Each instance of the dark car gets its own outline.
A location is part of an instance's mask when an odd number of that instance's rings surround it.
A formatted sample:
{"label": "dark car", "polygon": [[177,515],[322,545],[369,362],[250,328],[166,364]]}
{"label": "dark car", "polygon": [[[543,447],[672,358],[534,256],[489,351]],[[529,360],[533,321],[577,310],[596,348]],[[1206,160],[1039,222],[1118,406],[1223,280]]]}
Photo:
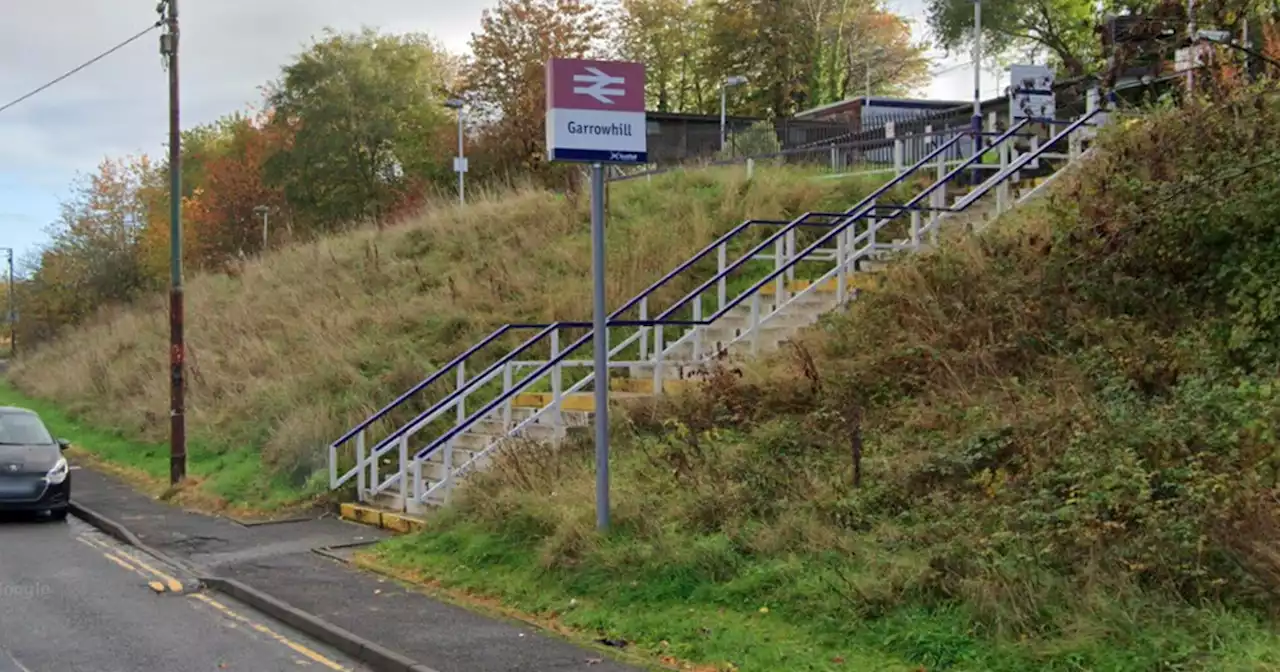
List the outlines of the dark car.
{"label": "dark car", "polygon": [[71,481],[69,465],[62,453],[69,445],[66,441],[53,438],[37,414],[29,410],[9,407],[0,407],[0,512],[18,511],[23,512],[46,513],[56,520],[66,518],[70,499]]}

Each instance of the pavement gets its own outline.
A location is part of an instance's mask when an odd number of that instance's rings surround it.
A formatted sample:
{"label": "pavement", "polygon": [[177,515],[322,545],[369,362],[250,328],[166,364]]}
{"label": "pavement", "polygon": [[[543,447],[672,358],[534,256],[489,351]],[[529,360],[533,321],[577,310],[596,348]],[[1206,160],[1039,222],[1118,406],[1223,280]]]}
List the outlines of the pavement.
{"label": "pavement", "polygon": [[[490,618],[438,600],[385,577],[355,568],[344,561],[352,549],[389,537],[389,533],[329,516],[256,525],[185,511],[139,493],[110,476],[81,467],[73,472],[73,504],[77,513],[114,535],[169,560],[211,587],[238,598],[322,642],[352,655],[374,670],[422,672],[554,672],[583,670],[593,672],[637,672],[641,669],[609,659],[605,653],[577,646],[525,624]],[[7,548],[0,563],[7,563]],[[0,672],[6,672],[0,656]]]}
{"label": "pavement", "polygon": [[215,670],[262,672],[307,669],[365,672],[371,669],[230,598],[200,590],[199,582],[180,568],[119,543],[74,517],[62,522],[7,517],[0,521],[0,672],[135,672],[139,670],[163,670],[167,672],[203,672]]}

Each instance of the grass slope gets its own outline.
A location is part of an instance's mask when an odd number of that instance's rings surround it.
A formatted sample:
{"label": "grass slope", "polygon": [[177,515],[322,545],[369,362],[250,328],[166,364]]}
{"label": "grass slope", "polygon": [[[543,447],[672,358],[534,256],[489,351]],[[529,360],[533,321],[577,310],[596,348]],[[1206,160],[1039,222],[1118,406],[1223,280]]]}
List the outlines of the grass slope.
{"label": "grass slope", "polygon": [[[248,263],[229,275],[198,275],[187,283],[189,391],[188,424],[193,450],[193,469],[206,493],[232,505],[270,507],[301,501],[325,489],[325,445],[502,323],[514,321],[585,320],[590,318],[588,207],[587,199],[528,190],[478,196],[466,208],[435,207],[413,221],[385,230],[365,230],[288,249]],[[749,217],[793,217],[809,209],[845,209],[878,185],[878,179],[815,180],[809,171],[762,167],[750,181],[741,169],[715,169],[619,183],[610,187],[608,241],[611,304],[619,305],[719,235]],[[136,442],[134,450],[104,451],[103,456],[142,474],[167,475],[167,454],[149,445],[166,440],[168,428],[167,321],[163,297],[156,296],[135,306],[107,311],[95,322],[20,359],[9,378],[25,396],[57,404],[70,417]],[[690,290],[691,278],[675,284],[666,294]]]}
{"label": "grass slope", "polygon": [[613,532],[594,533],[592,450],[584,445],[510,451],[492,471],[476,476],[427,532],[390,540],[370,560],[428,577],[447,588],[480,592],[569,627],[625,638],[647,654],[745,670],[934,669],[975,670],[1255,670],[1280,668],[1275,608],[1280,590],[1280,458],[1275,381],[1280,368],[1280,110],[1271,91],[1234,91],[1211,103],[1158,114],[1106,137],[1089,166],[1060,184],[1053,199],[1013,215],[981,237],[952,242],[937,254],[903,261],[889,271],[885,287],[813,330],[787,355],[714,378],[703,391],[632,412],[616,426]]}

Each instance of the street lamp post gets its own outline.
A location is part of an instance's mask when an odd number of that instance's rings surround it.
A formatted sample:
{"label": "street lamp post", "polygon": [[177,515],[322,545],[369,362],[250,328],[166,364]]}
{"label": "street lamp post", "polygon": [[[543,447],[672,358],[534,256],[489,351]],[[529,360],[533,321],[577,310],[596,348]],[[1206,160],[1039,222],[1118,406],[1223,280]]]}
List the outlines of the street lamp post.
{"label": "street lamp post", "polygon": [[263,229],[263,244],[262,248],[264,252],[267,250],[269,244],[268,225],[269,207],[264,205],[259,205],[254,208],[254,212],[262,217]]}
{"label": "street lamp post", "polygon": [[458,129],[458,153],[454,161],[454,169],[458,176],[458,195],[460,205],[465,205],[465,175],[468,169],[468,163],[464,151],[464,101],[457,99],[450,99],[444,102],[445,107],[453,109],[457,112]]}
{"label": "street lamp post", "polygon": [[882,57],[886,55],[887,51],[885,47],[881,46],[869,51],[864,58],[865,64],[864,72],[865,82],[865,97],[869,100],[872,94],[872,67],[873,59],[877,57]]}
{"label": "street lamp post", "polygon": [[[983,144],[981,102],[981,66],[982,50],[981,19],[981,0],[974,0],[973,51],[974,83],[973,114],[971,125],[973,136],[973,152],[975,156],[981,152]],[[975,165],[973,172],[973,184],[980,184],[979,172]]]}
{"label": "street lamp post", "polygon": [[728,87],[741,85],[747,83],[747,78],[743,76],[731,76],[726,79],[721,88],[720,125],[720,149],[723,153],[726,142],[727,102],[727,91]]}

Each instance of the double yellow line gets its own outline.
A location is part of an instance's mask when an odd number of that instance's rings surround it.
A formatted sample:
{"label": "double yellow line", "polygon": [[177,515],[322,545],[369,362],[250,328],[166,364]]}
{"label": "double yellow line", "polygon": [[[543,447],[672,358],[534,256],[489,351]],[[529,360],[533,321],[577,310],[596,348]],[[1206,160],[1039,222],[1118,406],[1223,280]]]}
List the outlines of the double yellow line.
{"label": "double yellow line", "polygon": [[125,569],[136,573],[148,580],[148,585],[158,593],[168,591],[180,594],[185,590],[183,584],[172,576],[154,567],[132,554],[125,553],[98,539],[84,536],[76,536],[77,540],[101,552],[109,560]]}
{"label": "double yellow line", "polygon": [[348,672],[347,668],[315,651],[279,634],[262,624],[255,622],[236,612],[219,602],[205,595],[192,593],[189,597],[199,600],[230,619],[246,625],[253,630],[272,639],[302,656],[312,661],[337,672]]}
{"label": "double yellow line", "polygon": [[[170,592],[176,594],[183,594],[184,586],[178,579],[160,570],[133,554],[114,547],[99,539],[85,536],[76,536],[77,540],[100,552],[110,561],[125,569],[138,574],[148,580],[148,584],[156,593]],[[274,631],[267,627],[240,614],[218,601],[200,593],[193,593],[187,596],[195,599],[214,609],[227,618],[247,626],[260,634],[264,635],[309,660],[336,672],[349,672],[347,668],[321,654]]]}

